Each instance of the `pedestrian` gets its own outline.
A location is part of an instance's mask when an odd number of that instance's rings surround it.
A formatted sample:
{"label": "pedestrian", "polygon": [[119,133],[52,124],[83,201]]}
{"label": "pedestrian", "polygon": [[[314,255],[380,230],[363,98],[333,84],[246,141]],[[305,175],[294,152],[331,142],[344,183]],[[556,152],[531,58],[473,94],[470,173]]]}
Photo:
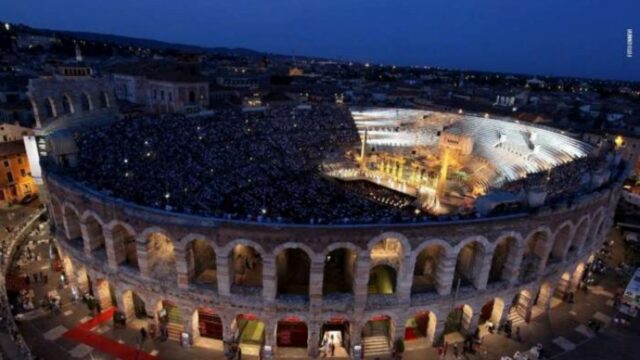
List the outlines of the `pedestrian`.
{"label": "pedestrian", "polygon": [[457,344],[453,344],[453,354],[455,359],[458,359],[459,355],[458,351],[458,347]]}
{"label": "pedestrian", "polygon": [[237,356],[237,360],[241,360],[242,358],[242,352],[241,347],[238,346]]}
{"label": "pedestrian", "polygon": [[335,354],[335,346],[334,342],[331,342],[330,347],[331,352],[331,356],[332,358]]}
{"label": "pedestrian", "polygon": [[37,283],[38,281],[38,273],[34,273],[33,275],[32,273],[33,283]]}
{"label": "pedestrian", "polygon": [[96,310],[98,316],[102,311],[101,305],[99,301],[97,302],[96,303]]}
{"label": "pedestrian", "polygon": [[48,275],[46,274],[44,274],[44,281],[43,279],[44,284],[47,284],[48,282]]}
{"label": "pedestrian", "polygon": [[443,346],[439,346],[438,349],[438,358],[441,360],[443,360],[444,356],[444,350]]}
{"label": "pedestrian", "polygon": [[40,277],[40,281],[43,281],[44,277],[44,275],[43,271],[40,271],[39,274]]}
{"label": "pedestrian", "polygon": [[516,327],[516,338],[517,342],[522,342],[521,334],[520,333],[520,327],[518,327],[520,326]]}

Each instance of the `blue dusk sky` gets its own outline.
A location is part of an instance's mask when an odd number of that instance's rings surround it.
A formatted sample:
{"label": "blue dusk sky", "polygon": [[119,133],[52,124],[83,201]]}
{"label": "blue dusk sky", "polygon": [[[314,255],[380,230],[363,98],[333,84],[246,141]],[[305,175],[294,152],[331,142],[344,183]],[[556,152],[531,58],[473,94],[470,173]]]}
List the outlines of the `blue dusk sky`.
{"label": "blue dusk sky", "polygon": [[[43,28],[107,33],[206,46],[243,47],[272,53],[305,55],[397,65],[427,65],[463,69],[640,81],[640,0],[389,0],[385,1],[331,0],[111,0],[5,0],[0,3],[0,19]],[[633,32],[633,56],[627,57],[627,29]]]}

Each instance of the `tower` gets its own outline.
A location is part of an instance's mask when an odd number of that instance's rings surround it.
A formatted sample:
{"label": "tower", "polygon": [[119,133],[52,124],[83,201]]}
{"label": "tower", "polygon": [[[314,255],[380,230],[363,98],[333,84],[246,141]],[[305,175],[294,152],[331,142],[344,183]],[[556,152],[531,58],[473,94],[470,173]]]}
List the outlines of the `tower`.
{"label": "tower", "polygon": [[77,62],[82,62],[83,60],[82,54],[78,43],[76,41],[75,46],[75,57]]}
{"label": "tower", "polygon": [[366,165],[366,148],[368,140],[368,128],[365,128],[364,134],[364,138],[361,147],[360,162],[361,168],[365,169]]}

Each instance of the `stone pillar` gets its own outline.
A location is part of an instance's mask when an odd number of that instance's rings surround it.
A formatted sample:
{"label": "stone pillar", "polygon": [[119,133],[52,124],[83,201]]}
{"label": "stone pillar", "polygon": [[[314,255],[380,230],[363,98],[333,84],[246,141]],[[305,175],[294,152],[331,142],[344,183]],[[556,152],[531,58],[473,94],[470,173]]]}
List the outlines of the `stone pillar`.
{"label": "stone pillar", "polygon": [[86,224],[81,222],[80,225],[81,235],[83,242],[83,244],[84,252],[87,257],[91,257],[92,245],[90,240],[91,236],[91,235],[88,228]]}
{"label": "stone pillar", "polygon": [[263,286],[262,293],[263,299],[267,302],[274,302],[277,294],[277,275],[276,262],[275,255],[271,254],[265,254],[263,261]]}
{"label": "stone pillar", "polygon": [[262,359],[270,360],[275,358],[274,353],[276,349],[276,336],[275,338],[277,322],[269,320],[270,321],[264,321],[265,325],[265,341],[263,349],[262,348],[263,354]]}
{"label": "stone pillar", "polygon": [[179,288],[184,289],[188,289],[190,281],[188,260],[187,258],[189,252],[184,250],[185,249],[180,249],[176,247],[174,251],[176,261],[177,279],[178,284]]}
{"label": "stone pillar", "polygon": [[354,309],[355,313],[361,313],[366,306],[368,293],[368,284],[370,272],[371,260],[368,253],[364,253],[357,258],[356,264],[354,292]]}
{"label": "stone pillar", "polygon": [[446,315],[437,317],[437,321],[436,325],[434,338],[433,343],[434,346],[440,345],[440,341],[443,339],[444,335],[445,327],[448,315],[447,313]]}
{"label": "stone pillar", "polygon": [[180,307],[181,315],[185,332],[189,333],[192,340],[192,344],[195,345],[200,338],[198,323],[198,313],[196,309],[190,308]]}
{"label": "stone pillar", "polygon": [[409,306],[411,299],[411,289],[413,278],[413,273],[414,263],[415,259],[408,253],[401,261],[399,270],[398,274],[397,291],[397,295],[400,306]]}
{"label": "stone pillar", "polygon": [[217,278],[218,292],[220,296],[230,296],[231,276],[232,272],[230,266],[229,253],[222,254],[222,250],[216,253],[216,274]]}
{"label": "stone pillar", "polygon": [[[108,265],[110,269],[116,271],[118,267],[119,262],[118,260],[123,257],[124,253],[124,248],[117,250],[115,242],[113,238],[113,232],[105,228],[103,231],[103,233],[105,240],[105,246],[107,255]],[[121,251],[123,253],[118,253]]]}
{"label": "stone pillar", "polygon": [[485,290],[487,285],[492,263],[492,257],[493,253],[485,249],[481,254],[477,254],[474,260],[474,271],[477,275],[473,277],[473,281],[474,287],[478,290]]}
{"label": "stone pillar", "polygon": [[[351,350],[350,348],[351,355],[354,360],[358,360],[362,358],[362,330],[363,322],[366,323],[363,319],[359,322],[354,322],[350,324],[350,328]],[[356,351],[356,347],[360,347],[360,351]]]}
{"label": "stone pillar", "polygon": [[440,258],[437,265],[436,276],[436,282],[437,290],[438,294],[443,296],[448,295],[451,293],[455,272],[455,268],[457,259],[457,254],[453,253],[448,253],[443,250],[441,253]]}
{"label": "stone pillar", "polygon": [[511,286],[515,285],[518,281],[519,271],[522,261],[526,246],[520,246],[509,253],[508,258],[507,258],[503,272],[503,279]]}
{"label": "stone pillar", "polygon": [[313,313],[315,309],[321,310],[322,300],[323,281],[324,269],[324,256],[321,254],[315,254],[311,260],[310,268],[309,291],[309,295],[311,310]]}
{"label": "stone pillar", "polygon": [[135,317],[135,306],[133,300],[133,295],[131,291],[126,291],[128,292],[120,293],[116,296],[118,303],[118,307],[124,315],[127,320],[134,319]]}
{"label": "stone pillar", "polygon": [[475,311],[477,312],[474,312],[469,322],[467,329],[467,333],[469,334],[473,334],[478,327],[481,314],[481,312],[479,311]]}
{"label": "stone pillar", "polygon": [[308,328],[308,337],[307,341],[308,345],[307,349],[308,355],[312,358],[317,358],[319,351],[319,347],[318,345],[320,341],[320,330],[321,326],[315,322],[311,322],[307,324]]}
{"label": "stone pillar", "polygon": [[146,239],[142,239],[138,238],[136,242],[136,250],[138,258],[138,265],[140,272],[141,276],[146,279],[150,279],[150,264],[148,251],[147,246]]}

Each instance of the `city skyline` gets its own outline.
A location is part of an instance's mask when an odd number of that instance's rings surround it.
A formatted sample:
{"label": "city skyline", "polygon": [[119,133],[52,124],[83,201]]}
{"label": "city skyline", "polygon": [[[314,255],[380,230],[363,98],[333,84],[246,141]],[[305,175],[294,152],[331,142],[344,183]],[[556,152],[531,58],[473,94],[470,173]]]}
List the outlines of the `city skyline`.
{"label": "city skyline", "polygon": [[[195,1],[188,4],[176,4],[164,1],[158,5],[146,0],[131,4],[118,0],[105,4],[96,3],[88,4],[73,0],[67,6],[75,11],[60,12],[55,4],[44,1],[33,1],[1,5],[4,20],[48,29],[104,33],[210,47],[242,47],[262,52],[357,61],[400,66],[432,66],[454,69],[553,76],[640,81],[640,63],[635,53],[628,57],[628,29],[634,32],[637,21],[632,18],[640,6],[628,0],[616,0],[614,4],[590,0],[578,8],[571,4],[555,4],[547,0],[533,4],[523,4],[516,9],[499,0],[490,0],[481,5],[464,0],[453,6],[442,1],[425,4],[409,1],[398,4],[352,1],[345,3],[293,3],[277,1],[264,4],[251,0],[228,3]],[[126,6],[131,10],[126,12],[119,11]],[[631,49],[637,51],[632,39]]]}

